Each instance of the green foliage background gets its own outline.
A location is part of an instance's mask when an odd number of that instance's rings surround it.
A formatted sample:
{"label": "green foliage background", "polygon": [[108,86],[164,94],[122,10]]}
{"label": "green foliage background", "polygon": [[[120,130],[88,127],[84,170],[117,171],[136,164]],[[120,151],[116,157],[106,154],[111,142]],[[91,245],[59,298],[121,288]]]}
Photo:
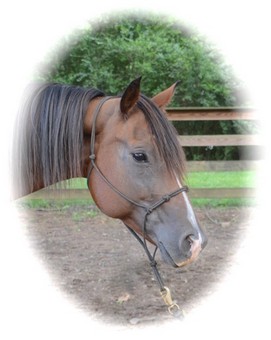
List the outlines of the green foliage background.
{"label": "green foliage background", "polygon": [[[200,106],[206,107],[223,106],[238,106],[247,104],[243,96],[238,96],[242,91],[243,84],[233,76],[232,70],[212,44],[206,42],[204,38],[197,32],[177,23],[172,19],[165,18],[158,16],[134,16],[121,15],[111,18],[104,19],[75,32],[70,36],[63,40],[55,50],[51,52],[36,75],[36,79],[53,82],[58,82],[90,87],[99,88],[109,95],[120,94],[132,80],[142,74],[142,92],[151,97],[179,80],[180,82],[171,106],[177,107]],[[176,123],[176,127],[181,134],[208,134],[240,133],[254,128],[250,123],[240,122],[222,122],[188,122]],[[231,147],[225,148],[186,148],[187,159],[238,159],[238,149]]]}

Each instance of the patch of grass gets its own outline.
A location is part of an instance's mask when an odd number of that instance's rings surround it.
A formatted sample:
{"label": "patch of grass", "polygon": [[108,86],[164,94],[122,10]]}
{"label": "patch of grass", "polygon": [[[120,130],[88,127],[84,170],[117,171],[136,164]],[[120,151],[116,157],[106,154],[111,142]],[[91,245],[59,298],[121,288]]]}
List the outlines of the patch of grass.
{"label": "patch of grass", "polygon": [[98,215],[98,211],[94,209],[89,210],[77,212],[74,212],[72,215],[72,220],[77,222],[82,221],[89,218],[93,218],[97,216]]}
{"label": "patch of grass", "polygon": [[95,204],[91,196],[89,200],[83,199],[84,200],[77,199],[57,200],[35,199],[27,198],[19,200],[16,204],[19,207],[33,209],[48,209],[52,208],[62,210],[69,209],[70,207],[79,206],[85,206],[87,207],[95,205]]}
{"label": "patch of grass", "polygon": [[188,174],[187,179],[187,185],[192,188],[241,188],[252,187],[252,188],[256,186],[256,171],[238,171],[226,172],[192,172]]}
{"label": "patch of grass", "polygon": [[206,198],[191,198],[191,202],[193,206],[199,207],[203,207],[207,206],[216,208],[221,207],[236,207],[249,206],[253,206],[257,205],[257,201],[256,198],[252,198],[248,197],[250,198],[214,198],[210,199]]}
{"label": "patch of grass", "polygon": [[56,188],[60,188],[77,189],[87,189],[87,179],[85,178],[76,178],[72,179],[60,182],[56,184]]}
{"label": "patch of grass", "polygon": [[[256,171],[229,171],[227,172],[192,172],[188,174],[186,184],[191,188],[256,188]],[[223,198],[219,199],[197,198],[192,198],[191,201],[193,205],[198,207],[205,206],[217,207],[236,206],[252,206],[257,204],[256,198],[245,198]]]}

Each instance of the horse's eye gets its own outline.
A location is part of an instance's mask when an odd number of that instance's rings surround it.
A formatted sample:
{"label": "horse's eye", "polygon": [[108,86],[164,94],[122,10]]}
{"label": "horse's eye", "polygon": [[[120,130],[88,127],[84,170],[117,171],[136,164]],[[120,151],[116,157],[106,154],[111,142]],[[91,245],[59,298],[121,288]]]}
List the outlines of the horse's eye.
{"label": "horse's eye", "polygon": [[146,154],[144,153],[132,153],[132,155],[135,161],[136,160],[138,162],[144,162],[144,163],[148,162],[148,159]]}

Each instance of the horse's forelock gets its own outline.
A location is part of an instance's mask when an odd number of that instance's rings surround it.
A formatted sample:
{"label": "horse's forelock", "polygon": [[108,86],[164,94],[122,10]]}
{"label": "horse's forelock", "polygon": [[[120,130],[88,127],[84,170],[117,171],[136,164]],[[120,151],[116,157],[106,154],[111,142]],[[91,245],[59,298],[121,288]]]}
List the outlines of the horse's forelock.
{"label": "horse's forelock", "polygon": [[161,156],[165,162],[168,169],[171,173],[177,174],[183,179],[185,172],[185,157],[184,152],[180,144],[178,139],[176,130],[170,121],[166,118],[165,113],[160,110],[150,99],[143,95],[141,95],[139,100],[137,103],[138,108],[142,111],[153,135],[154,135],[156,144],[158,149]]}

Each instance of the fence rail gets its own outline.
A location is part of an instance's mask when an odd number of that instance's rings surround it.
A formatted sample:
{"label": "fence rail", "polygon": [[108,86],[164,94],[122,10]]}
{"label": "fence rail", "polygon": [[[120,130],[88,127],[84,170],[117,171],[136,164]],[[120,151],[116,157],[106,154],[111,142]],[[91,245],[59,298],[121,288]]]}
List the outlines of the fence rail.
{"label": "fence rail", "polygon": [[[253,108],[238,108],[234,107],[228,108],[221,107],[219,108],[167,108],[167,115],[169,120],[174,121],[231,120],[258,120]],[[179,137],[183,147],[200,146],[230,146],[253,145],[262,145],[262,138],[258,135],[205,135],[183,136]],[[189,171],[232,171],[258,169],[261,163],[260,161],[189,161],[187,167]],[[190,197],[195,198],[233,198],[254,197],[256,194],[254,188],[193,188],[190,192]],[[89,192],[87,189],[56,189],[52,190],[47,188],[29,195],[33,199],[90,199]]]}
{"label": "fence rail", "polygon": [[218,171],[243,171],[247,170],[256,171],[260,169],[261,169],[263,161],[259,160],[236,160],[232,161],[228,160],[230,161],[191,161],[187,162],[187,166],[186,167],[188,172],[200,172],[205,171],[203,172]]}
{"label": "fence rail", "polygon": [[185,136],[187,135],[179,137],[182,147],[201,146],[234,146],[257,145],[262,145],[262,140],[261,136],[257,135],[199,135]]}
{"label": "fence rail", "polygon": [[255,116],[255,109],[251,108],[227,107],[211,107],[207,108],[199,107],[181,107],[177,108],[167,108],[167,116],[169,120],[178,121],[193,121],[224,120],[253,120],[257,119]]}
{"label": "fence rail", "polygon": [[[257,120],[257,117],[253,108],[243,108],[233,107],[229,108],[225,107],[213,108],[168,108],[167,113],[168,119],[172,121],[190,121],[235,120]],[[182,147],[203,146],[243,146],[262,145],[263,143],[261,136],[257,135],[240,135],[197,135],[189,136],[183,135],[179,137]],[[192,161],[188,162],[188,171],[232,171],[258,169],[261,163],[260,161],[241,161]],[[194,198],[232,198],[255,197],[256,191],[252,188],[214,188],[210,189],[204,188],[193,188],[191,191],[190,196]]]}

